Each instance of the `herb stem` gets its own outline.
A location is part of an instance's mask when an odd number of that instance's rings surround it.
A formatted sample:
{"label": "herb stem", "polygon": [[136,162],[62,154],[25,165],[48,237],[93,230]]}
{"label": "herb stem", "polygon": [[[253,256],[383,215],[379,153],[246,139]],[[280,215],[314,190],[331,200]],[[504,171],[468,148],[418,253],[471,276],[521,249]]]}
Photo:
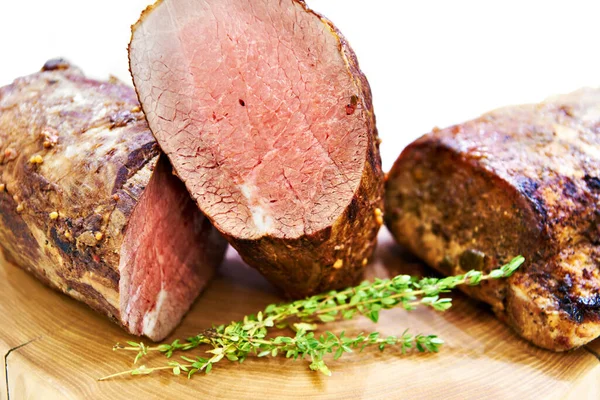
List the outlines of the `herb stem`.
{"label": "herb stem", "polygon": [[[343,304],[333,307],[317,310],[314,314],[326,314],[351,308],[361,305],[366,305],[376,303],[381,301],[381,298],[375,298],[357,303],[353,305],[348,303]],[[391,299],[396,299],[417,297],[423,295],[431,294],[433,292],[438,293],[446,288],[441,286],[433,290],[424,291],[426,290],[407,291],[388,295],[386,298]],[[457,286],[463,285],[469,282],[470,278],[465,276],[464,278],[453,282],[452,287],[447,287],[449,288],[453,288]],[[482,281],[493,279],[490,275],[484,275],[479,279]],[[385,285],[373,285],[376,290],[382,289]],[[408,303],[415,306],[421,303],[421,302]],[[350,293],[355,289],[349,289]]]}
{"label": "herb stem", "polygon": [[[172,369],[172,366],[166,366],[151,368],[145,368],[145,366],[142,366],[136,369],[133,369],[109,375],[98,379],[98,381],[103,381],[111,379],[117,377],[127,375],[149,374],[155,371],[161,370]],[[145,372],[139,372],[143,370]]]}
{"label": "herb stem", "polygon": [[[366,336],[362,333],[355,337],[347,337],[343,332],[338,336],[330,332],[321,335],[317,338],[314,333],[299,330],[294,338],[282,336],[265,340],[261,339],[257,340],[237,340],[221,347],[216,346],[208,352],[214,355],[209,359],[198,357],[194,359],[183,356],[181,358],[190,364],[184,364],[174,361],[170,361],[167,366],[148,368],[144,365],[137,368],[117,373],[100,378],[99,382],[121,376],[149,374],[156,371],[172,369],[175,375],[179,375],[182,371],[187,372],[189,378],[199,371],[206,370],[206,374],[212,370],[212,366],[226,357],[231,362],[237,361],[241,362],[251,353],[259,357],[275,357],[279,354],[285,354],[285,358],[303,359],[307,356],[310,360],[310,369],[319,371],[328,376],[332,374],[324,361],[324,357],[329,354],[333,354],[333,358],[337,360],[345,353],[351,353],[357,349],[361,351],[368,347],[376,346],[382,351],[388,346],[399,346],[403,354],[412,348],[419,352],[438,352],[443,341],[435,336],[411,335],[405,332],[400,336],[379,337],[379,333],[372,333]],[[217,339],[232,340],[226,335],[217,335]]]}
{"label": "herb stem", "polygon": [[[505,265],[488,273],[473,270],[461,275],[442,278],[425,278],[417,279],[407,275],[400,275],[390,279],[377,279],[373,282],[365,282],[355,287],[334,291],[285,304],[272,304],[256,314],[247,316],[241,321],[208,329],[184,341],[176,340],[170,344],[163,344],[153,347],[148,347],[142,343],[127,342],[130,346],[115,345],[114,350],[138,351],[134,363],[151,351],[159,351],[169,358],[177,351],[188,351],[206,344],[213,348],[207,352],[213,354],[212,358],[183,359],[192,362],[192,369],[187,370],[190,366],[170,361],[176,375],[181,370],[188,372],[188,376],[205,369],[209,373],[213,364],[225,357],[231,361],[243,361],[250,353],[261,357],[271,354],[274,358],[280,351],[286,353],[286,357],[308,357],[313,361],[309,368],[329,374],[323,359],[324,354],[335,351],[336,357],[356,346],[379,345],[382,349],[387,344],[396,344],[402,342],[403,351],[414,345],[419,351],[437,351],[443,341],[435,336],[409,335],[404,334],[401,339],[394,337],[380,339],[377,332],[370,334],[366,340],[361,334],[355,339],[339,337],[330,332],[316,339],[312,331],[316,330],[315,317],[322,322],[332,322],[340,318],[348,320],[359,314],[365,315],[374,322],[378,321],[380,310],[402,307],[409,312],[421,304],[437,311],[445,311],[452,306],[452,299],[438,297],[442,293],[446,293],[461,285],[477,285],[486,280],[507,278],[525,262],[523,256],[518,256]],[[291,327],[297,332],[295,337],[280,336],[273,339],[266,338],[271,327]],[[155,370],[142,367],[127,372],[140,374]]]}

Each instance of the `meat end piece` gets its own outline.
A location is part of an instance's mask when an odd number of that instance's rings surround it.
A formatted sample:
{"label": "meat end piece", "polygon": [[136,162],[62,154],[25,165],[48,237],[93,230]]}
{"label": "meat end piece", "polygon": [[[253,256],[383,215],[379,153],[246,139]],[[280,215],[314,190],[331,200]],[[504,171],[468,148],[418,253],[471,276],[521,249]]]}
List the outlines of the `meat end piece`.
{"label": "meat end piece", "polygon": [[198,209],[182,183],[173,174],[168,159],[162,155],[146,123],[132,88],[115,81],[101,82],[88,79],[80,71],[63,60],[52,60],[38,73],[18,79],[12,84],[0,89],[0,226],[0,248],[8,260],[22,267],[50,286],[84,302],[123,326],[133,335],[145,335],[154,340],[164,339],[179,322],[197,296],[213,275],[224,254],[226,243]]}
{"label": "meat end piece", "polygon": [[147,9],[134,26],[129,51],[130,67],[136,89],[151,130],[202,211],[238,251],[245,261],[256,268],[291,297],[299,297],[356,283],[376,244],[376,236],[382,221],[383,177],[370,89],[353,52],[332,23],[309,9],[302,0],[228,0],[193,2],[182,0],[162,0]]}
{"label": "meat end piece", "polygon": [[555,351],[563,351],[581,346],[600,336],[600,228],[600,89],[584,89],[571,94],[552,98],[541,104],[509,107],[492,112],[472,121],[427,134],[405,149],[390,172],[386,184],[386,224],[398,241],[444,274],[460,274],[472,269],[488,271],[520,254],[526,256],[526,263],[510,279],[485,283],[478,287],[464,288],[468,294],[491,305],[498,317],[509,324],[522,336],[538,346]]}
{"label": "meat end piece", "polygon": [[120,318],[132,333],[145,335],[154,340],[162,340],[177,326],[196,298],[212,278],[216,268],[222,262],[227,242],[212,226],[210,222],[199,210],[180,180],[172,174],[172,168],[165,155],[161,155],[149,181],[130,217],[121,246],[119,265]]}

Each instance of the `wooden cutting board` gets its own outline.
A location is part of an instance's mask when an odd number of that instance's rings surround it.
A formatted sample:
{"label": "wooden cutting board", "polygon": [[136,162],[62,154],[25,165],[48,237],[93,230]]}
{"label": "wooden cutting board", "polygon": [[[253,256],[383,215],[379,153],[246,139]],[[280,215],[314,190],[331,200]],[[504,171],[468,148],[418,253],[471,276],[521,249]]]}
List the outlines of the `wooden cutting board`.
{"label": "wooden cutting board", "polygon": [[[496,320],[487,308],[455,293],[455,306],[445,314],[423,309],[409,313],[402,310],[391,310],[383,313],[379,324],[374,324],[364,318],[330,325],[331,330],[357,333],[377,330],[387,335],[399,334],[408,327],[413,333],[438,334],[447,342],[439,354],[401,354],[396,351],[365,350],[362,354],[351,354],[329,364],[334,374],[328,377],[309,371],[306,362],[277,359],[250,359],[240,365],[224,362],[207,375],[197,375],[191,380],[165,373],[139,377],[127,377],[101,382],[97,378],[132,367],[132,354],[112,351],[114,343],[133,339],[108,320],[79,303],[44,286],[24,272],[0,259],[0,350],[5,357],[0,386],[0,397],[11,399],[62,399],[66,398],[107,399],[227,398],[236,399],[295,399],[299,398],[334,399],[444,398],[451,399],[489,398],[540,399],[600,399],[600,340],[574,352],[556,354],[533,347],[517,337],[511,330]],[[256,272],[246,267],[231,250],[218,277],[205,292],[170,339],[188,337],[214,323],[225,323],[261,309],[269,303],[279,301],[276,292]],[[382,231],[377,260],[367,269],[368,276],[386,277],[401,273],[432,273],[393,244],[388,234]],[[164,361],[159,356],[146,360],[148,366]]]}

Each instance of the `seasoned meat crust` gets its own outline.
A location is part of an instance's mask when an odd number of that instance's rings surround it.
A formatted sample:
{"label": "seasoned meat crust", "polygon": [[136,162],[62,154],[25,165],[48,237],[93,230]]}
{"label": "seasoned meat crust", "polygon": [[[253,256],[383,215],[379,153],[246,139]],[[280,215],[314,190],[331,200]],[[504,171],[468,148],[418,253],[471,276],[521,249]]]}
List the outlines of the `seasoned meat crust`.
{"label": "seasoned meat crust", "polygon": [[[76,68],[61,60],[50,60],[41,72],[15,80],[13,84],[0,89],[0,248],[8,259],[36,276],[45,283],[87,304],[125,327],[129,332],[158,340],[164,338],[177,324],[207,281],[222,258],[226,244],[199,211],[179,180],[173,176],[168,161],[160,151],[146,123],[133,89],[114,80],[103,82],[88,79]],[[173,233],[165,233],[166,218]],[[151,242],[153,236],[165,239],[159,243]],[[152,228],[152,238],[144,233]],[[172,216],[162,208],[172,209]]]}
{"label": "seasoned meat crust", "polygon": [[470,269],[489,270],[519,254],[526,256],[526,264],[508,280],[487,282],[480,287],[464,289],[472,296],[490,304],[498,316],[512,326],[518,333],[538,346],[557,351],[578,347],[600,336],[600,144],[600,89],[585,89],[568,95],[558,96],[540,104],[510,107],[498,110],[471,121],[427,134],[404,150],[389,174],[386,186],[386,223],[397,240],[444,274],[461,273]]}
{"label": "seasoned meat crust", "polygon": [[133,80],[151,129],[179,175],[202,210],[249,264],[255,267],[290,296],[300,297],[330,289],[348,286],[358,281],[376,243],[376,236],[382,221],[383,178],[370,88],[349,45],[332,23],[309,9],[304,2],[295,0],[233,0],[198,2],[162,0],[147,9],[133,28],[129,54]]}

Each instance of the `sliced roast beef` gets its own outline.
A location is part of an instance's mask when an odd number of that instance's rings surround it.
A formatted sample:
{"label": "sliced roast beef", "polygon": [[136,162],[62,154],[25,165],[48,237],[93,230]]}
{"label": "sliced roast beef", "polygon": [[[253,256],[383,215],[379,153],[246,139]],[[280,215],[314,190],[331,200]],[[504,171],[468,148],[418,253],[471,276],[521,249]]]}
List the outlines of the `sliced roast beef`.
{"label": "sliced roast beef", "polygon": [[140,109],[133,89],[116,81],[100,82],[88,79],[77,69],[62,61],[54,60],[47,63],[42,72],[18,79],[11,85],[0,89],[0,247],[8,259],[32,273],[49,285],[91,306],[125,327],[131,333],[160,341],[177,325],[222,259],[226,243],[197,208],[184,186],[173,174],[167,158],[161,154]]}
{"label": "sliced roast beef", "polygon": [[456,274],[472,269],[489,270],[519,254],[526,256],[526,264],[508,280],[486,282],[480,286],[466,289],[469,294],[490,304],[498,316],[514,327],[521,335],[539,346],[558,351],[578,347],[600,336],[600,170],[600,89],[580,91],[536,105],[510,107],[487,114],[475,120],[427,134],[404,150],[389,174],[386,191],[386,222],[396,239],[443,273]]}
{"label": "sliced roast beef", "polygon": [[138,95],[152,131],[201,209],[239,252],[243,258],[291,296],[301,296],[354,283],[361,276],[363,267],[372,253],[381,221],[383,182],[370,89],[353,53],[344,38],[330,22],[307,8],[302,0],[211,0],[207,1],[163,0],[148,8],[134,27],[130,49],[130,67]]}

